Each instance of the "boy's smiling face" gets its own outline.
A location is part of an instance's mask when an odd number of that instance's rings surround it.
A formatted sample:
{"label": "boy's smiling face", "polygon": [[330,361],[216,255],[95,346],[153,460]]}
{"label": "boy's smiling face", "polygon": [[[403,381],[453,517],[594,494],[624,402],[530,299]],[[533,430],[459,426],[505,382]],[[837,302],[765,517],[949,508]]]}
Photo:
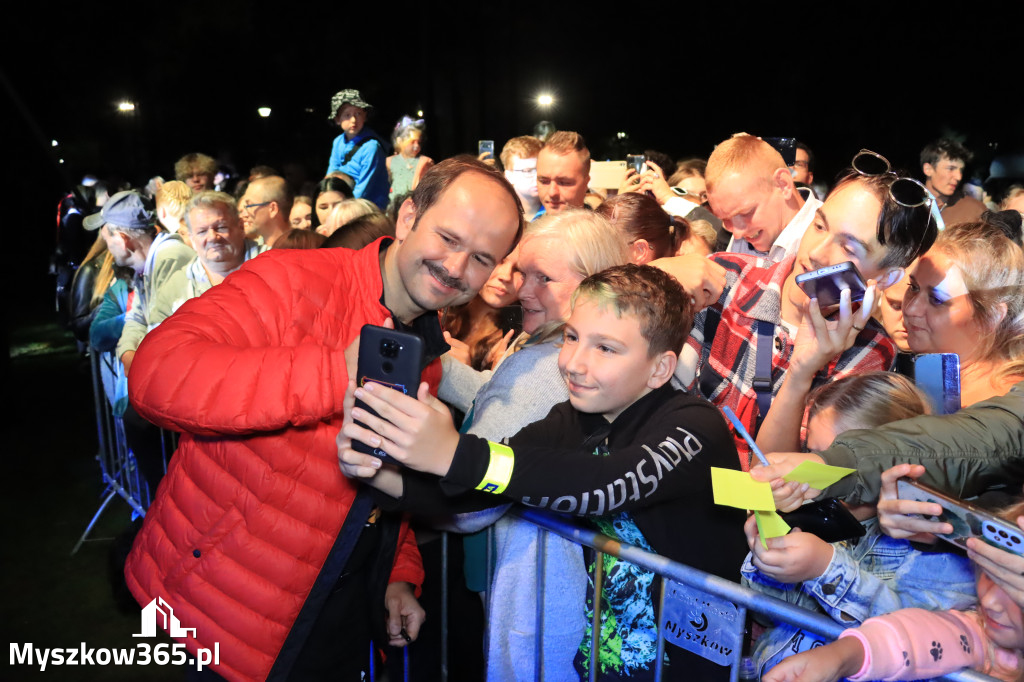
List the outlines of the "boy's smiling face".
{"label": "boy's smiling face", "polygon": [[601,414],[611,421],[638,399],[667,382],[675,370],[676,354],[667,351],[650,358],[648,341],[642,336],[638,320],[628,313],[619,318],[611,305],[602,307],[587,298],[579,298],[565,327],[563,343],[559,356],[558,365],[569,391],[571,404],[581,412]]}

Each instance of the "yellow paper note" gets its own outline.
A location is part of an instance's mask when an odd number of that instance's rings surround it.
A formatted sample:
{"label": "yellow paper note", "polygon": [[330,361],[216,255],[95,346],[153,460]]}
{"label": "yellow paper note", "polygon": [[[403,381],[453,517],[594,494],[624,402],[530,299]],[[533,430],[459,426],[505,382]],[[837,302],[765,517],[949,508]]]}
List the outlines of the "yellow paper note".
{"label": "yellow paper note", "polygon": [[754,511],[759,534],[762,545],[767,547],[766,540],[773,537],[779,537],[785,535],[792,529],[776,511]]}
{"label": "yellow paper note", "polygon": [[714,499],[716,504],[735,507],[746,510],[775,511],[775,506],[770,484],[753,480],[748,472],[711,467],[711,471]]}
{"label": "yellow paper note", "polygon": [[804,461],[792,470],[788,475],[784,476],[784,480],[808,484],[815,489],[822,490],[855,471],[854,469],[834,466],[812,461]]}

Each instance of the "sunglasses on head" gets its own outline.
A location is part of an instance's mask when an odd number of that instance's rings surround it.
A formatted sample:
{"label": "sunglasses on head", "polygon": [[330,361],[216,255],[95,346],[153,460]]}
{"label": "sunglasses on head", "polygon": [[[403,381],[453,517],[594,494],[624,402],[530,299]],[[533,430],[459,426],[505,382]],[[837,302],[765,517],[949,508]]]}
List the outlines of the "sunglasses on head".
{"label": "sunglasses on head", "polygon": [[[889,187],[888,194],[893,206],[886,201],[879,221],[878,240],[881,245],[918,242],[915,257],[926,251],[934,241],[936,235],[946,227],[939,211],[938,203],[933,194],[918,180],[898,175],[886,158],[870,150],[863,149],[852,158],[851,166],[855,172],[864,177],[892,176],[893,180]],[[916,209],[927,208],[928,216],[922,230]],[[933,220],[935,227],[930,228]]]}
{"label": "sunglasses on head", "polygon": [[889,194],[893,201],[899,205],[909,208],[915,208],[927,205],[939,231],[944,230],[945,226],[934,195],[919,181],[912,178],[898,176],[892,169],[890,162],[884,157],[870,150],[862,149],[852,158],[851,167],[861,175],[868,177],[872,177],[884,175],[892,175],[895,179],[889,189]]}

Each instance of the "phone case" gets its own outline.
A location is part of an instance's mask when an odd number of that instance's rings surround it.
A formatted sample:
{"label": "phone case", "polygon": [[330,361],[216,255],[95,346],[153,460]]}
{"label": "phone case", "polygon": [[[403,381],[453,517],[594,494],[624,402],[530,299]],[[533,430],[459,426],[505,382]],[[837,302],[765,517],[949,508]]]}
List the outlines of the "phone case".
{"label": "phone case", "polygon": [[810,297],[818,299],[819,308],[823,309],[840,304],[841,291],[848,288],[851,292],[851,302],[863,300],[866,285],[855,265],[850,261],[798,275],[795,280],[798,286]]}
{"label": "phone case", "polygon": [[865,536],[865,528],[837,498],[826,498],[802,506],[794,511],[780,514],[789,526],[794,528],[798,527],[804,532],[809,532],[830,543]]}
{"label": "phone case", "polygon": [[953,498],[928,486],[908,478],[902,478],[897,481],[897,492],[900,499],[937,503],[943,508],[944,512],[937,517],[925,516],[928,520],[937,520],[950,523],[955,531],[951,534],[940,534],[937,536],[966,550],[966,538],[976,537],[988,543],[1020,556],[1024,556],[1024,533],[1019,528],[996,517],[986,511],[967,502]]}
{"label": "phone case", "polygon": [[[357,385],[362,386],[370,382],[379,383],[414,397],[420,383],[422,359],[422,340],[416,335],[372,325],[364,325],[361,330],[357,372]],[[398,463],[381,448],[373,448],[359,441],[353,441],[353,449],[393,463]],[[357,399],[355,405],[379,417],[376,412]],[[361,427],[366,425],[356,421]]]}
{"label": "phone case", "polygon": [[961,392],[959,356],[953,353],[926,353],[914,357],[914,382],[928,397],[936,414],[951,414],[961,410]]}

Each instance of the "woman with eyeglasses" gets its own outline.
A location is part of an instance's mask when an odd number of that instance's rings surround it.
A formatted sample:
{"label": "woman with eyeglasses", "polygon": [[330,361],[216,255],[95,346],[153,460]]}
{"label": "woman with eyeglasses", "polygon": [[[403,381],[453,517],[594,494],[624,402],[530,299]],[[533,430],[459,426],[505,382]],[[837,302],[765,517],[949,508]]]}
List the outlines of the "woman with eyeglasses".
{"label": "woman with eyeglasses", "polygon": [[960,357],[961,407],[1007,393],[1015,383],[1024,379],[1024,253],[1021,248],[1021,215],[1015,211],[986,212],[980,221],[954,225],[943,232],[929,251],[908,270],[908,286],[902,308],[910,349],[916,353],[955,353]]}

